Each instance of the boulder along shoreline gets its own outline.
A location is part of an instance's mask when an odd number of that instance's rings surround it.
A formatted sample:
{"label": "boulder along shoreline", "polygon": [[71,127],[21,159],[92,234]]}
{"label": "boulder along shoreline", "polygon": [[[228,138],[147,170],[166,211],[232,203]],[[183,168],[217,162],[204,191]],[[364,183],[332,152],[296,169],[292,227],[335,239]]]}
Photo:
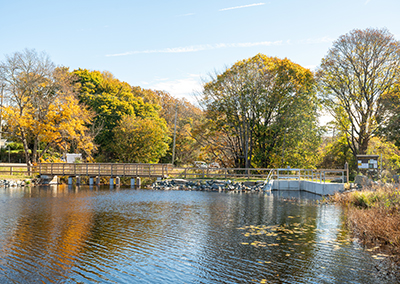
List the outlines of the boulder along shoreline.
{"label": "boulder along shoreline", "polygon": [[152,186],[152,190],[180,190],[203,191],[219,191],[242,192],[263,192],[266,185],[264,181],[251,181],[237,182],[229,180],[196,180],[174,179],[163,180],[154,182]]}

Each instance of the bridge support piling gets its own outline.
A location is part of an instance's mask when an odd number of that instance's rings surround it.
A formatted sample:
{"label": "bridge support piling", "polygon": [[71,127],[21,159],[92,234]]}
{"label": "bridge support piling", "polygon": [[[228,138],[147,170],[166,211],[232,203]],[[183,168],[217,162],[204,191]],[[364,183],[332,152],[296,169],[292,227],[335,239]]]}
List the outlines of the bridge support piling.
{"label": "bridge support piling", "polygon": [[117,176],[116,179],[116,185],[117,187],[120,186],[120,177]]}
{"label": "bridge support piling", "polygon": [[138,177],[136,178],[137,184],[137,188],[140,188],[141,186],[141,181],[140,177]]}
{"label": "bridge support piling", "polygon": [[73,183],[73,177],[69,176],[71,177],[68,177],[68,185],[72,185]]}
{"label": "bridge support piling", "polygon": [[78,187],[81,183],[81,177],[80,176],[76,176],[76,184]]}
{"label": "bridge support piling", "polygon": [[93,177],[89,177],[89,185],[92,186],[93,186],[94,182],[94,178]]}
{"label": "bridge support piling", "polygon": [[96,185],[99,186],[100,184],[100,178],[98,175],[96,178]]}
{"label": "bridge support piling", "polygon": [[131,183],[131,188],[134,188],[135,186],[135,178],[131,178],[130,185]]}

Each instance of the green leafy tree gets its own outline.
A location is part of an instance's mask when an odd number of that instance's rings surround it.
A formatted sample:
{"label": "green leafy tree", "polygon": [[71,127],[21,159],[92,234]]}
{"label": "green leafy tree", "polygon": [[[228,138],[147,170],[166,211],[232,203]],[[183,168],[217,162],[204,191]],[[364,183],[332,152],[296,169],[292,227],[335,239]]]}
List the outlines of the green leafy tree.
{"label": "green leafy tree", "polygon": [[211,82],[205,83],[202,95],[202,103],[206,110],[207,122],[212,128],[208,134],[218,133],[219,137],[215,140],[222,146],[217,150],[224,151],[226,156],[230,156],[236,167],[277,167],[286,165],[297,166],[310,166],[316,164],[311,157],[315,154],[319,140],[319,134],[317,117],[318,103],[313,75],[310,71],[286,59],[279,59],[259,54],[251,58],[238,62],[221,74],[211,78]]}
{"label": "green leafy tree", "polygon": [[91,71],[84,69],[78,69],[73,72],[77,77],[76,83],[80,90],[79,99],[91,108],[96,114],[92,127],[97,134],[95,142],[100,146],[100,154],[106,159],[113,158],[114,154],[113,150],[114,140],[114,129],[119,123],[124,116],[133,116],[139,118],[148,118],[159,119],[159,106],[151,103],[145,103],[141,97],[132,92],[132,88],[129,84],[120,81],[108,72]]}
{"label": "green leafy tree", "polygon": [[113,146],[118,161],[129,163],[156,163],[166,152],[168,148],[168,143],[169,139],[168,134],[168,130],[163,119],[144,118],[136,117],[133,115],[124,115],[118,124],[113,130],[114,135]]}
{"label": "green leafy tree", "polygon": [[373,155],[378,155],[382,157],[382,170],[384,171],[383,175],[391,178],[393,174],[400,174],[400,152],[399,148],[394,145],[394,143],[378,137],[373,137],[370,142],[366,154]]}

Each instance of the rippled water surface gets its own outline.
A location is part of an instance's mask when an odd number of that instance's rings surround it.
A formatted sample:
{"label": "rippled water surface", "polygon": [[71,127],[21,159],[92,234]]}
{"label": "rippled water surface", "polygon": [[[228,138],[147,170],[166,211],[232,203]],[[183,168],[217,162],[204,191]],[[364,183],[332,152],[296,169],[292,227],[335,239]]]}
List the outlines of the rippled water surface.
{"label": "rippled water surface", "polygon": [[309,201],[310,196],[299,195],[296,200],[283,198],[284,192],[265,195],[178,191],[154,191],[123,189],[119,190],[58,187],[23,189],[0,189],[0,283],[390,283],[389,280],[376,278],[376,260],[356,243],[351,241],[342,224],[343,215],[340,207],[332,205],[319,205]]}

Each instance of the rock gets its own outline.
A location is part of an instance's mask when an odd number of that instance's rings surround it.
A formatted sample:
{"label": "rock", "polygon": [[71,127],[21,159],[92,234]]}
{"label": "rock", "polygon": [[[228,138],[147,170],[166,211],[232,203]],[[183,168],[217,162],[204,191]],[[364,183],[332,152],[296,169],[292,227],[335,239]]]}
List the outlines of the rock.
{"label": "rock", "polygon": [[372,179],[371,181],[368,177],[361,175],[359,175],[355,177],[355,179],[354,183],[358,185],[359,186],[371,186],[372,184]]}
{"label": "rock", "polygon": [[176,179],[174,180],[161,180],[154,183],[152,187],[156,190],[188,190],[211,191],[217,191],[246,192],[263,192],[265,186],[264,181],[250,182],[233,182],[230,180],[218,180],[196,181],[189,181],[181,179]]}

